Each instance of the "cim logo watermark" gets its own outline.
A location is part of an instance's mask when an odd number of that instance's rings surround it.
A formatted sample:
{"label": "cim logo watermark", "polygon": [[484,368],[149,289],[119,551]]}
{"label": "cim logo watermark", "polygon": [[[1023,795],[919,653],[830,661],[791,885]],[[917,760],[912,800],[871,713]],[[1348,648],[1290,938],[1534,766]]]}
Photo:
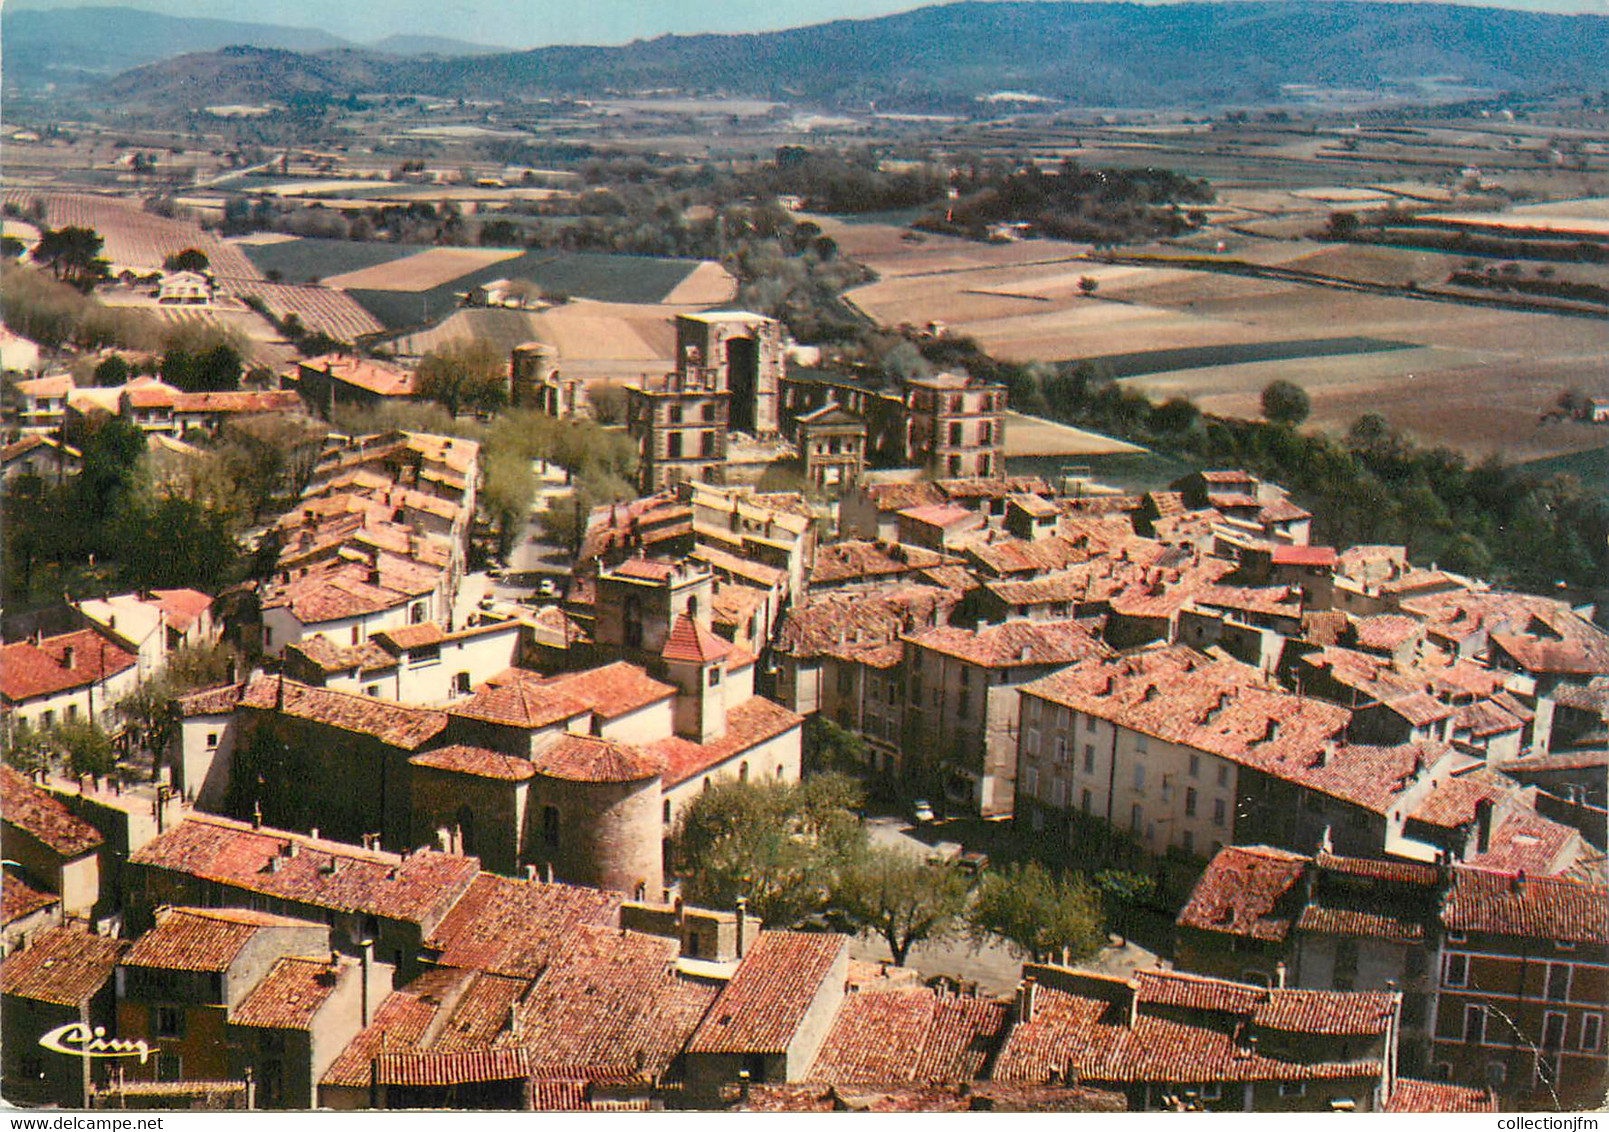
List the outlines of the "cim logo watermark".
{"label": "cim logo watermark", "polygon": [[87,1058],[109,1058],[138,1057],[142,1064],[146,1063],[153,1050],[145,1041],[108,1038],[104,1026],[91,1026],[82,1022],[71,1022],[55,1028],[41,1036],[37,1044],[48,1050],[66,1055]]}

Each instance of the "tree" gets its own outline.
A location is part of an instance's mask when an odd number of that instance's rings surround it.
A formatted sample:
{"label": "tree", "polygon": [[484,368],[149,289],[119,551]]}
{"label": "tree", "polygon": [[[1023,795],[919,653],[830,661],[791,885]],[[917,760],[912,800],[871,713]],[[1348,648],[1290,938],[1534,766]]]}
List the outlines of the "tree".
{"label": "tree", "polygon": [[1275,423],[1294,426],[1305,420],[1310,412],[1310,399],[1304,388],[1285,380],[1277,380],[1268,384],[1261,393],[1261,406],[1264,417]]}
{"label": "tree", "polygon": [[67,226],[60,229],[45,229],[34,252],[34,261],[50,266],[55,277],[84,290],[88,290],[105,275],[106,263],[100,257],[104,239],[93,229],[75,226]]}
{"label": "tree", "polygon": [[508,376],[506,359],[484,340],[449,342],[429,352],[421,359],[417,373],[417,390],[420,397],[440,403],[455,417],[463,406],[490,412],[507,402]]}
{"label": "tree", "polygon": [[119,386],[127,381],[130,371],[128,364],[122,356],[113,353],[100,362],[93,371],[94,384],[101,387]]}
{"label": "tree", "polygon": [[716,784],[696,798],[678,819],[672,839],[672,856],[688,902],[709,907],[731,907],[739,896],[746,896],[750,908],[768,924],[787,925],[824,908],[839,871],[863,850],[865,834],[852,810],[861,803],[857,785],[838,775],[821,775],[797,783],[730,780]]}
{"label": "tree", "polygon": [[1086,297],[1093,297],[1098,290],[1099,286],[1098,280],[1089,276],[1081,276],[1078,282],[1079,292]]}
{"label": "tree", "polygon": [[1331,237],[1338,240],[1349,240],[1354,238],[1360,226],[1359,219],[1356,214],[1348,211],[1331,212],[1328,222],[1328,230]]}
{"label": "tree", "polygon": [[1103,897],[1105,910],[1109,920],[1118,925],[1120,930],[1126,933],[1131,930],[1134,914],[1142,906],[1156,893],[1156,878],[1146,874],[1107,868],[1095,874],[1094,880]]}
{"label": "tree", "polygon": [[116,758],[110,738],[98,725],[89,721],[76,720],[57,724],[51,740],[65,759],[72,774],[101,776],[109,774],[115,769]]}
{"label": "tree", "polygon": [[164,261],[164,269],[170,272],[203,272],[209,269],[210,261],[204,253],[194,248],[187,249],[168,257]]}
{"label": "tree", "polygon": [[942,939],[955,930],[965,906],[968,890],[967,879],[952,865],[929,865],[912,852],[880,846],[862,852],[841,870],[831,891],[832,904],[864,930],[880,935],[888,944],[896,965],[903,966],[913,944]]}
{"label": "tree", "polygon": [[626,387],[618,383],[606,382],[593,385],[588,389],[587,396],[592,408],[594,419],[601,424],[619,424],[625,419],[628,396]]}
{"label": "tree", "polygon": [[1056,956],[1065,965],[1097,953],[1105,941],[1099,894],[1081,877],[1057,878],[1035,861],[986,876],[968,918],[971,934],[976,941],[992,936],[1008,942],[1037,962]]}

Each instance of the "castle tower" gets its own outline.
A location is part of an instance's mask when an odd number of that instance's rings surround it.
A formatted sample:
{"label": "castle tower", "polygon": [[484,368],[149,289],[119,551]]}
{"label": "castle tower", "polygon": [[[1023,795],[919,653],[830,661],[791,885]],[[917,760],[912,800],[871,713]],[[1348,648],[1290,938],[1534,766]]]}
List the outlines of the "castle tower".
{"label": "castle tower", "polygon": [[779,434],[779,402],[781,379],[786,368],[782,328],[778,321],[756,313],[739,311],[716,311],[676,316],[678,372],[691,377],[696,372],[711,375],[715,388],[730,395],[730,429],[767,440]]}

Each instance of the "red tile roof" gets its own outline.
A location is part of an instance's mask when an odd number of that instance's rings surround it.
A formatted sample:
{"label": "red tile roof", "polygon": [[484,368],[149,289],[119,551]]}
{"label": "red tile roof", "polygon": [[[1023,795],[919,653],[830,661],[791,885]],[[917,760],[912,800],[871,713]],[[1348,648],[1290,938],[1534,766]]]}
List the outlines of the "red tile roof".
{"label": "red tile roof", "polygon": [[810,584],[815,587],[839,583],[897,576],[919,569],[938,566],[954,560],[932,550],[863,540],[845,540],[818,547],[811,565]]}
{"label": "red tile roof", "polygon": [[1576,829],[1542,816],[1526,808],[1514,807],[1492,831],[1488,851],[1470,856],[1466,861],[1471,865],[1508,872],[1522,871],[1531,875],[1563,872],[1575,864],[1582,846],[1581,835]]}
{"label": "red tile roof", "polygon": [[610,573],[617,576],[652,581],[665,581],[673,576],[676,568],[673,563],[637,558],[631,558],[613,568]]}
{"label": "red tile roof", "polygon": [[517,670],[511,671],[478,689],[470,700],[454,703],[449,710],[451,715],[500,725],[539,730],[586,713],[591,707],[582,697],[570,693],[560,685],[535,679]]}
{"label": "red tile roof", "polygon": [[693,663],[702,665],[714,663],[727,655],[731,648],[730,644],[702,627],[693,619],[684,614],[678,617],[672,627],[661,652],[662,658],[667,661]]}
{"label": "red tile roof", "polygon": [[154,598],[166,616],[169,625],[181,632],[187,631],[196,619],[213,607],[213,599],[207,594],[191,589],[152,590]]}
{"label": "red tile roof", "polygon": [[901,638],[920,648],[950,656],[970,664],[991,668],[1072,663],[1114,656],[1114,652],[1087,623],[1076,621],[1038,621],[1018,620],[992,625],[982,625],[974,629],[946,626],[906,634]]}
{"label": "red tile roof", "polygon": [[948,528],[964,522],[974,521],[978,518],[977,513],[964,507],[948,504],[935,504],[909,508],[899,511],[897,516],[923,525],[941,528]]}
{"label": "red tile roof", "polygon": [[0,766],[0,820],[28,834],[51,852],[64,859],[79,857],[102,846],[103,837],[95,828],[72,814],[60,800],[9,766]]}
{"label": "red tile roof", "polygon": [[385,744],[405,750],[417,750],[446,728],[447,714],[442,711],[380,700],[366,695],[312,687],[283,677],[263,676],[251,681],[242,694],[241,706],[267,712],[274,712],[341,730],[369,736]]}
{"label": "red tile roof", "polygon": [[1308,862],[1304,856],[1264,846],[1248,847],[1226,847],[1215,855],[1196,883],[1176,921],[1179,927],[1273,941],[1285,939],[1290,929],[1294,910],[1290,900]]}
{"label": "red tile roof", "polygon": [[976,1079],[1005,1030],[1009,1007],[998,1001],[942,995],[926,988],[851,993],[844,1001],[807,1079],[837,1084],[864,1085],[905,1083],[955,1084]]}
{"label": "red tile roof", "polygon": [[643,781],[660,775],[664,763],[650,750],[620,741],[589,735],[562,732],[543,744],[532,756],[532,763],[538,773],[547,777],[586,783],[626,783]]}
{"label": "red tile roof", "polygon": [[454,745],[417,754],[409,759],[410,765],[508,782],[519,782],[530,778],[537,772],[529,760],[485,748],[462,745]]}
{"label": "red tile roof", "polygon": [[674,687],[653,678],[641,667],[621,660],[598,668],[551,677],[548,681],[554,687],[586,704],[595,714],[608,721],[676,695]]}
{"label": "red tile roof", "polygon": [[14,704],[87,686],[107,679],[135,666],[137,657],[115,645],[91,628],[42,639],[38,644],[30,640],[7,644],[0,648],[0,696]]}
{"label": "red tile roof", "polygon": [[238,706],[246,684],[237,682],[197,691],[180,696],[177,701],[180,715],[184,717],[219,714],[231,714]]}
{"label": "red tile roof", "polygon": [[90,934],[77,928],[64,926],[47,929],[35,936],[26,947],[0,960],[0,994],[71,1007],[80,1007],[107,983],[129,944],[121,940]]}
{"label": "red tile roof", "polygon": [[414,1048],[426,1035],[444,1003],[463,995],[467,984],[480,977],[476,973],[450,968],[428,969],[404,987],[398,988],[381,1002],[371,1022],[338,1055],[321,1078],[321,1084],[365,1088],[371,1083],[371,1061],[388,1050],[403,1052]]}
{"label": "red tile roof", "polygon": [[1418,1080],[1399,1076],[1384,1108],[1386,1113],[1494,1113],[1499,1111],[1495,1095],[1491,1090],[1458,1085],[1447,1082]]}
{"label": "red tile roof", "polygon": [[375,633],[373,637],[383,645],[389,644],[397,650],[405,650],[426,645],[439,643],[446,638],[446,633],[434,622],[423,623],[401,626]]}
{"label": "red tile roof", "polygon": [[663,786],[667,789],[715,767],[760,744],[801,726],[804,718],[761,696],[754,697],[728,710],[725,734],[704,745],[675,735],[645,745],[644,752],[651,757],[663,760]]}
{"label": "red tile roof", "polygon": [[35,889],[13,870],[8,867],[0,876],[0,925],[9,925],[40,910],[60,902],[59,897],[51,893]]}
{"label": "red tile roof", "polygon": [[596,889],[515,880],[484,874],[477,878],[425,942],[436,953],[436,961],[446,966],[477,969],[509,976],[534,977],[555,960],[582,925],[613,927],[619,923],[620,894]]}
{"label": "red tile roof", "polygon": [[1288,565],[1334,567],[1337,562],[1337,553],[1335,548],[1324,546],[1275,546],[1272,551],[1272,562],[1276,565]]}
{"label": "red tile roof", "polygon": [[[315,1016],[335,991],[338,980],[339,966],[332,967],[328,959],[287,957],[279,959],[257,985],[231,1013],[228,1020],[231,1025],[279,1029],[310,1030]],[[354,965],[349,960],[344,963],[350,971]],[[352,976],[362,977],[352,969]]]}
{"label": "red tile roof", "polygon": [[[407,856],[368,850],[210,816],[191,816],[130,855],[130,864],[175,872],[247,892],[259,893],[292,903],[434,926],[480,872],[477,859],[420,851]],[[295,856],[286,856],[287,846],[296,845]],[[277,860],[277,866],[270,872],[269,860]]]}
{"label": "red tile roof", "polygon": [[1454,932],[1479,932],[1497,935],[1609,945],[1609,887],[1553,877],[1542,877],[1494,872],[1468,867],[1456,867],[1441,917],[1444,928]]}
{"label": "red tile roof", "polygon": [[265,928],[304,928],[323,927],[306,921],[244,909],[173,908],[157,914],[157,924],[137,939],[123,960],[126,965],[189,971],[223,971],[231,964],[250,940]]}
{"label": "red tile roof", "polygon": [[300,369],[312,371],[383,396],[405,397],[414,394],[416,376],[411,372],[369,359],[335,354],[328,354],[298,362]]}
{"label": "red tile roof", "polygon": [[836,935],[773,931],[762,932],[690,1041],[689,1053],[780,1053],[786,1050],[806,1018],[809,1008],[837,962],[847,957],[849,938]]}
{"label": "red tile roof", "polygon": [[527,1049],[519,1048],[481,1049],[450,1052],[430,1051],[382,1054],[375,1059],[374,1080],[383,1085],[426,1087],[525,1079],[530,1071],[530,1060]]}
{"label": "red tile roof", "polygon": [[895,583],[870,590],[834,591],[816,595],[788,611],[778,629],[778,651],[799,658],[831,657],[861,662],[893,643],[893,662],[897,663],[904,650],[896,642],[907,623],[945,621],[958,599],[954,593],[935,587]]}

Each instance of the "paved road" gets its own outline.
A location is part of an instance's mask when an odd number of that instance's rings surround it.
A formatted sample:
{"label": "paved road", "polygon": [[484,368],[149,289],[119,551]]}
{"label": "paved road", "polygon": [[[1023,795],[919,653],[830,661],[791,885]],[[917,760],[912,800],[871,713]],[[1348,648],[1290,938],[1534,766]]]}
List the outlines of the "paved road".
{"label": "paved road", "polygon": [[[942,975],[977,984],[982,994],[1009,995],[1020,980],[1023,958],[1008,945],[993,940],[976,946],[963,932],[955,938],[913,946],[906,964],[919,970],[924,979]],[[1108,974],[1124,974],[1135,969],[1165,965],[1156,955],[1129,941],[1121,946],[1110,946],[1092,959],[1078,966],[1082,969]],[[869,838],[873,845],[901,847],[924,856],[932,852],[932,844],[914,836],[910,822],[897,816],[868,817],[866,823]],[[850,950],[854,958],[875,961],[891,961],[891,954],[885,942],[876,936],[856,938]]]}

